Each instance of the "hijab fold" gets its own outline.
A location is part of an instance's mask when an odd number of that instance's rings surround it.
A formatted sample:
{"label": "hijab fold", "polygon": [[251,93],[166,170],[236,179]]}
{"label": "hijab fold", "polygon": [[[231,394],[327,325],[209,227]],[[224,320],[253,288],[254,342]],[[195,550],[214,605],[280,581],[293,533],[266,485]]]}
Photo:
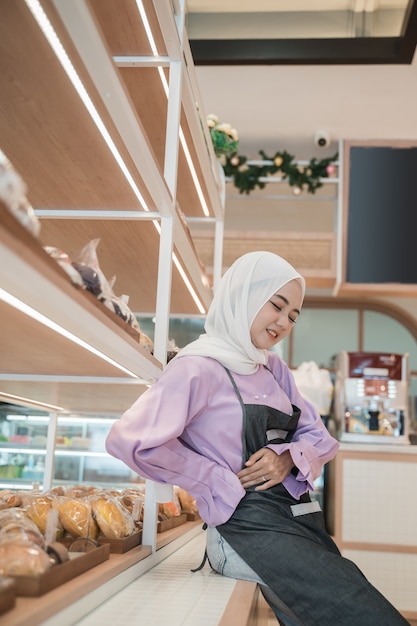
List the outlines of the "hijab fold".
{"label": "hijab fold", "polygon": [[239,374],[251,374],[256,372],[259,366],[267,363],[268,351],[256,348],[251,340],[250,333],[251,325],[259,311],[269,298],[290,281],[295,279],[300,283],[303,298],[305,291],[305,279],[285,260],[272,252],[258,251],[244,254],[230,266],[221,279],[209,309],[204,327],[205,333],[178,352],[177,358],[187,355],[207,356],[217,360],[230,370]]}

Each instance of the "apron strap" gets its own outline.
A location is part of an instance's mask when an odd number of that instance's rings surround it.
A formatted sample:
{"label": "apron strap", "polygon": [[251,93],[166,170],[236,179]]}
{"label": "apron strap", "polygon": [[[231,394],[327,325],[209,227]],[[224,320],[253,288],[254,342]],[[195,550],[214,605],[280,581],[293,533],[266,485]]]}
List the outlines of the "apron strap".
{"label": "apron strap", "polygon": [[238,398],[242,408],[243,414],[245,411],[245,406],[242,398],[238,388],[234,379],[229,369],[224,366],[223,366],[233,386],[235,392]]}

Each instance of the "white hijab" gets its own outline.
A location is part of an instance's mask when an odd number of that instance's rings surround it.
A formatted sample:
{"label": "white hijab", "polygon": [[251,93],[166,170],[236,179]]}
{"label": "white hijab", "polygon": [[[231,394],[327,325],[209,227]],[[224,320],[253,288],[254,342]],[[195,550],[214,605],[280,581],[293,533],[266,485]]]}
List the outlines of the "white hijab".
{"label": "white hijab", "polygon": [[196,355],[212,357],[234,372],[241,374],[251,374],[257,371],[259,365],[266,364],[268,352],[255,347],[251,340],[250,331],[252,323],[258,312],[271,296],[293,279],[297,280],[301,286],[303,298],[305,291],[305,282],[303,277],[284,259],[270,252],[259,251],[248,253],[236,260],[223,275],[209,309],[204,327],[206,331],[200,337],[180,350],[176,358],[187,355]]}

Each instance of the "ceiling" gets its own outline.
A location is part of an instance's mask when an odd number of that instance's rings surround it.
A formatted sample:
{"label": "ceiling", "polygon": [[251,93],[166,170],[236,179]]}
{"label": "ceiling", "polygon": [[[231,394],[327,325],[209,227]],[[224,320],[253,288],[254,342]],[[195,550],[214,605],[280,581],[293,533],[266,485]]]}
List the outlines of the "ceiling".
{"label": "ceiling", "polygon": [[[415,137],[417,130],[414,114],[417,90],[414,55],[417,38],[417,3],[400,0],[374,2],[347,0],[261,0],[256,2],[233,0],[227,2],[206,0],[187,0],[188,13],[187,29],[206,113],[214,112],[224,121],[230,122],[239,131],[241,151],[256,157],[258,148],[286,148],[301,159],[309,158],[314,150],[313,136],[317,130],[327,130],[334,141],[326,153],[332,154],[339,139],[356,138],[409,139]],[[227,62],[227,50],[222,48],[227,32],[227,15],[236,24],[243,18],[252,22],[254,17],[264,14],[270,22],[274,16],[279,22],[285,14],[286,31],[281,29],[275,39],[290,49],[299,48],[302,53],[309,42],[318,41],[330,51],[319,62],[307,54],[289,63],[290,51],[284,59],[279,57],[260,59],[246,55]],[[347,11],[348,7],[366,8],[369,4],[380,10],[385,9],[391,17],[392,28],[387,17],[383,34],[390,33],[389,37],[380,37],[378,30],[369,37],[355,36],[351,30],[352,14],[369,15],[369,11]],[[404,60],[366,59],[364,50],[386,38],[395,40],[398,49],[407,37],[408,57]],[[348,54],[337,63],[328,57],[337,40],[363,51],[363,58],[349,59]],[[234,29],[232,43],[259,47],[260,28],[256,32],[244,30],[241,36]],[[206,45],[218,49],[218,57],[210,62],[201,58],[196,47],[204,38]],[[332,17],[332,30],[324,25],[323,15],[345,15],[345,30],[340,27],[344,19]],[[297,34],[291,30],[291,19],[297,22]],[[313,13],[321,17],[317,20],[310,19]],[[316,151],[320,158],[325,151]]]}
{"label": "ceiling", "polygon": [[406,62],[410,60],[415,46],[416,9],[413,0],[336,0],[332,2],[325,0],[279,0],[275,2],[268,0],[239,2],[235,0],[225,3],[190,0],[188,7],[187,27],[196,64],[261,64],[278,62],[282,64],[329,63]]}

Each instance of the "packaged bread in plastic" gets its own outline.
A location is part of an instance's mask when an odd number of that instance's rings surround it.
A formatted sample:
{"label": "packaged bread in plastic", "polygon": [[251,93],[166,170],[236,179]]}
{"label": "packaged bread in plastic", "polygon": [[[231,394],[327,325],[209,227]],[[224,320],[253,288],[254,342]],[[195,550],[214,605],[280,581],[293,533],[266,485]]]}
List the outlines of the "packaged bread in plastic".
{"label": "packaged bread in plastic", "polygon": [[38,238],[40,231],[40,222],[33,209],[26,197],[27,187],[20,175],[15,170],[5,154],[0,149],[0,199],[8,209],[26,229]]}
{"label": "packaged bread in plastic", "polygon": [[136,525],[139,526],[142,521],[143,523],[144,501],[144,493],[138,489],[129,488],[124,490],[117,496],[122,505],[130,512]]}
{"label": "packaged bread in plastic", "polygon": [[178,496],[181,506],[182,511],[188,513],[198,514],[198,509],[195,498],[182,488],[178,487],[174,487],[174,491]]}
{"label": "packaged bread in plastic", "polygon": [[63,497],[58,506],[59,519],[64,529],[68,533],[74,538],[81,537],[95,539],[99,536],[99,529],[96,522],[88,499],[79,500],[72,498]]}
{"label": "packaged bread in plastic", "polygon": [[99,495],[94,495],[89,498],[93,512],[94,517],[102,534],[107,538],[112,539],[119,539],[127,537],[133,534],[136,530],[132,514],[121,503],[116,497],[103,493]]}
{"label": "packaged bread in plastic", "polygon": [[[52,510],[58,508],[58,500],[56,496],[46,493],[27,493],[22,496],[22,503],[27,516],[35,523],[43,535],[45,536],[47,532],[49,519],[52,514]],[[60,521],[59,516],[54,515],[53,519],[56,520],[55,537],[57,539],[61,538],[64,534],[64,529]]]}
{"label": "packaged bread in plastic", "polygon": [[11,490],[5,489],[0,491],[0,510],[10,508],[21,507],[22,503],[21,495]]}
{"label": "packaged bread in plastic", "polygon": [[29,543],[33,543],[39,546],[40,548],[45,549],[46,543],[44,537],[34,522],[26,516],[20,517],[16,516],[14,517],[10,517],[8,521],[3,521],[0,530],[0,541],[5,540],[12,541],[16,543],[20,543],[24,542]]}
{"label": "packaged bread in plastic", "polygon": [[73,486],[67,487],[64,494],[66,497],[73,498],[77,499],[86,497],[96,492],[97,488],[93,486],[85,485],[75,485]]}
{"label": "packaged bread in plastic", "polygon": [[36,544],[29,542],[16,542],[12,540],[4,539],[0,541],[0,576],[24,576],[39,575],[49,570],[53,564],[53,560],[48,555],[46,551]]}
{"label": "packaged bread in plastic", "polygon": [[160,509],[160,514],[162,510],[162,519],[168,519],[180,516],[182,511],[181,510],[181,505],[177,494],[174,489],[173,496],[173,500],[169,502],[164,502],[159,505]]}

